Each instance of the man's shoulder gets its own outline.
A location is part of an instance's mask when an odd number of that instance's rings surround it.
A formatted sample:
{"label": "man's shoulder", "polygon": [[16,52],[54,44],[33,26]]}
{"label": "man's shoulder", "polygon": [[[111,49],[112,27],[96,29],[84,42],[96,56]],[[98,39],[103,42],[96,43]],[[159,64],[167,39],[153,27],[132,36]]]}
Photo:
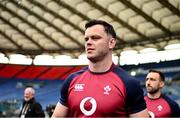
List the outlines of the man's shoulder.
{"label": "man's shoulder", "polygon": [[32,100],[32,104],[40,106],[39,105],[41,106],[40,102],[38,102],[34,97]]}
{"label": "man's shoulder", "polygon": [[119,76],[120,80],[121,79],[126,83],[139,84],[139,82],[136,78],[132,76],[126,71],[121,67],[119,66],[115,66],[113,70],[114,73]]}
{"label": "man's shoulder", "polygon": [[86,71],[88,70],[88,66],[87,66],[85,67],[84,67],[81,69],[77,71],[70,74],[69,77],[74,77],[81,74]]}
{"label": "man's shoulder", "polygon": [[165,94],[162,94],[162,98],[166,100],[169,104],[177,104],[172,98]]}
{"label": "man's shoulder", "polygon": [[87,66],[85,67],[84,67],[81,69],[77,71],[70,74],[65,80],[66,81],[70,81],[74,78],[80,75],[89,69],[88,68]]}
{"label": "man's shoulder", "polygon": [[164,94],[162,96],[167,102],[170,106],[172,110],[173,114],[172,112],[173,115],[171,115],[177,117],[178,116],[179,118],[180,114],[180,108],[177,102],[168,96]]}

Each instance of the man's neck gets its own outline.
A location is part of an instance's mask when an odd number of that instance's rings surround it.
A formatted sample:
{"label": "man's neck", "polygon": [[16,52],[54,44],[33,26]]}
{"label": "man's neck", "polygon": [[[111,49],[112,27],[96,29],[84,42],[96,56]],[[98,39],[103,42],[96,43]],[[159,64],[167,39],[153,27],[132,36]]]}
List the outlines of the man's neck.
{"label": "man's neck", "polygon": [[153,94],[148,93],[147,96],[148,94],[148,98],[152,99],[156,99],[160,97],[161,96],[161,92],[157,92]]}
{"label": "man's neck", "polygon": [[89,69],[93,72],[104,72],[108,71],[111,67],[113,62],[112,59],[108,59],[94,63],[90,61],[89,64]]}

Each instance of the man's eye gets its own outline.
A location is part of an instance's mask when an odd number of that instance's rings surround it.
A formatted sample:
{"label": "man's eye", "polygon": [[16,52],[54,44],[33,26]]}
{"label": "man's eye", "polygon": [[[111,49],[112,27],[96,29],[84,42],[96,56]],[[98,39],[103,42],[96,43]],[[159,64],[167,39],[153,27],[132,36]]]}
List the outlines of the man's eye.
{"label": "man's eye", "polygon": [[92,39],[95,40],[102,38],[98,36],[93,36]]}
{"label": "man's eye", "polygon": [[85,38],[85,41],[88,41],[88,38]]}

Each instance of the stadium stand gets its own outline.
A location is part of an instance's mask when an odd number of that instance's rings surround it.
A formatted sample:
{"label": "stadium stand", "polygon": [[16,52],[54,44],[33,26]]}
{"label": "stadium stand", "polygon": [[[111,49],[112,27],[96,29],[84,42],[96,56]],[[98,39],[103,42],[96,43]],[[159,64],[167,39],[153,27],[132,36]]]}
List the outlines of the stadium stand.
{"label": "stadium stand", "polygon": [[[23,65],[1,64],[0,65],[0,111],[3,112],[5,111],[12,115],[13,113],[12,113],[6,110],[13,109],[20,109],[23,96],[23,93],[24,87],[29,86],[33,86],[36,90],[36,98],[42,105],[44,110],[47,110],[49,106],[54,105],[57,103],[59,96],[59,91],[61,87],[61,85],[63,81],[69,74],[74,72],[84,67],[85,66],[38,66],[30,65],[32,66]],[[121,68],[123,68],[128,72],[131,74],[132,70],[136,72],[135,78],[142,82],[141,83],[143,88],[145,83],[144,79],[149,69],[158,69],[162,71],[165,75],[167,80],[167,85],[163,90],[164,93],[167,94],[178,102],[179,106],[180,104],[180,85],[179,87],[180,82],[177,76],[180,72],[180,60],[175,60],[177,61],[171,61],[156,63],[145,64],[135,65],[126,65]],[[173,80],[175,77],[175,81]]]}
{"label": "stadium stand", "polygon": [[[13,62],[10,57],[14,54],[18,54],[25,56],[27,60],[33,59],[34,60],[36,56],[43,54],[43,56],[51,55],[54,59],[57,56],[66,54],[71,57],[76,58],[84,53],[84,26],[85,22],[91,19],[102,19],[107,21],[112,24],[117,32],[117,45],[114,51],[115,55],[118,55],[125,51],[132,50],[140,52],[144,49],[151,48],[156,49],[159,51],[171,51],[166,47],[172,44],[179,45],[180,43],[180,0],[0,0],[0,57],[1,55],[0,63],[8,63]],[[14,105],[10,109],[20,108],[19,102],[22,98],[23,92],[23,87],[29,84],[34,86],[37,92],[36,97],[42,103],[44,110],[47,105],[56,103],[59,95],[58,94],[62,81],[71,73],[83,67],[81,66],[37,66],[0,64],[0,118],[4,108],[1,106],[6,106],[5,110],[10,108],[8,106]],[[175,78],[180,71],[180,60],[176,61],[169,61],[157,63],[124,66],[122,67],[130,73],[133,71],[136,72],[135,77],[142,82],[143,87],[145,75],[150,68],[160,69],[164,73],[168,82],[167,90],[165,87],[165,92],[169,94],[180,103],[179,86],[179,79]],[[23,62],[19,56],[18,58],[18,62]],[[35,64],[34,61],[28,64]],[[175,57],[171,53],[170,56]],[[157,58],[153,54],[152,57]]]}
{"label": "stadium stand", "polygon": [[[27,86],[33,86],[36,90],[36,99],[41,103],[44,110],[50,105],[53,105],[57,103],[59,96],[59,92],[63,79],[65,79],[69,74],[82,68],[84,66],[67,66],[63,67],[53,66],[34,66],[18,65],[4,64],[0,64],[0,110],[1,112],[5,112],[6,116],[10,115],[11,116],[17,116],[18,113],[10,112],[15,110],[16,109],[20,109],[21,105],[21,100],[22,102],[24,89]],[[12,109],[11,110],[11,111],[8,110]]]}

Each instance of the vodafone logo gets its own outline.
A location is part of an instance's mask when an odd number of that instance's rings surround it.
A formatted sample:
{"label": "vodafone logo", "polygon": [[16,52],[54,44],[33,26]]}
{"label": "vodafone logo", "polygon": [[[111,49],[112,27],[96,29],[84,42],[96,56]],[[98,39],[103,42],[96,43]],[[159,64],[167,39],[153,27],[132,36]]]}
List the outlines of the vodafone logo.
{"label": "vodafone logo", "polygon": [[[85,114],[87,116],[89,116],[93,114],[96,110],[97,106],[96,100],[94,98],[90,97],[87,97],[83,99],[80,104],[80,109],[84,115]],[[87,107],[90,107],[90,109],[87,109]]]}

